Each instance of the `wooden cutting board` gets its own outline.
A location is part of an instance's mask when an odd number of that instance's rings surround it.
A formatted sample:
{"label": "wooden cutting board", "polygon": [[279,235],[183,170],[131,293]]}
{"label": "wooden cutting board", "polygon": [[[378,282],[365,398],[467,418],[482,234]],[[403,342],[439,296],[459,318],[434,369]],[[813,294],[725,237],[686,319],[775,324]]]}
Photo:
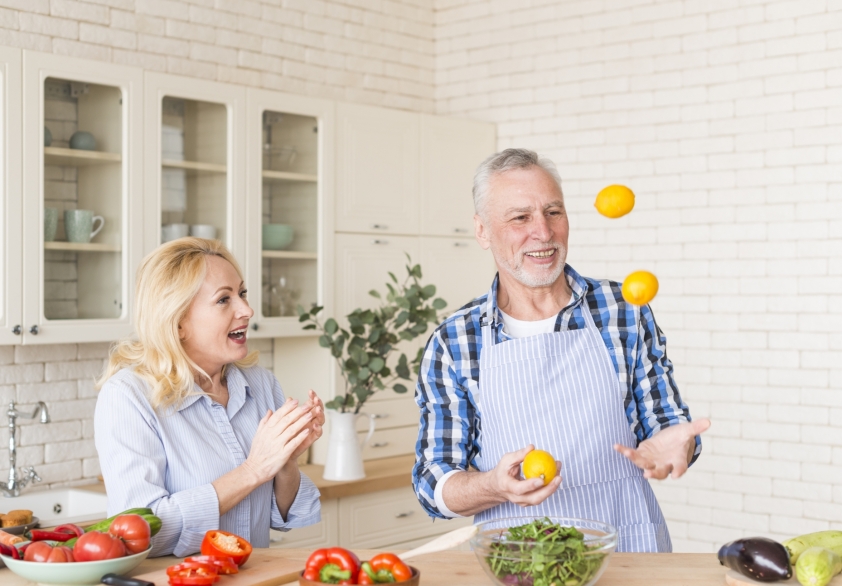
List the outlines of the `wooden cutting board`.
{"label": "wooden cutting board", "polygon": [[[280,550],[255,549],[247,562],[236,575],[220,576],[220,581],[213,586],[276,586],[293,582],[297,582],[299,573],[304,569],[304,563],[299,559],[291,559],[284,557]],[[165,568],[148,573],[132,576],[139,579],[152,582],[157,586],[165,586],[169,583]],[[182,560],[171,560],[171,564],[178,563]]]}
{"label": "wooden cutting board", "polygon": [[[729,586],[768,586],[772,584],[775,586],[799,586],[799,583],[794,576],[790,580],[773,582],[760,582],[741,575],[729,569],[725,576],[725,583]],[[842,586],[842,575],[837,575],[827,586]]]}

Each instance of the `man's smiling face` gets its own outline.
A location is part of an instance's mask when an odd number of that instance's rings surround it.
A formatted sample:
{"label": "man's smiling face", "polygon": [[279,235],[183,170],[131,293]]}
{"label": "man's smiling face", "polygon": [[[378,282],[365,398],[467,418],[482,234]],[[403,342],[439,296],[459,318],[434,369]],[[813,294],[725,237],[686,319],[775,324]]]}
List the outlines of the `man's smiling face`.
{"label": "man's smiling face", "polygon": [[500,272],[506,272],[526,287],[545,287],[553,284],[563,272],[566,260],[569,226],[562,194],[555,180],[538,165],[523,169],[515,169],[496,174],[488,182],[489,189],[481,214],[475,216],[476,238],[484,249],[490,249]]}

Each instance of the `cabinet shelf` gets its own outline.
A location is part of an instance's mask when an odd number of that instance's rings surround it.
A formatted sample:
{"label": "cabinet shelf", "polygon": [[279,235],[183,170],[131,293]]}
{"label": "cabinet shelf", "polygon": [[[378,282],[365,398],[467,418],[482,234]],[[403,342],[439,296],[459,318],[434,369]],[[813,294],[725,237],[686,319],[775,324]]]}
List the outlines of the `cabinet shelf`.
{"label": "cabinet shelf", "polygon": [[122,248],[118,245],[114,245],[102,243],[86,243],[64,242],[53,242],[44,242],[45,250],[71,251],[84,252],[120,252]]}
{"label": "cabinet shelf", "polygon": [[163,160],[161,164],[166,168],[172,168],[183,169],[198,174],[223,174],[227,173],[227,165],[208,163],[194,161],[178,160]]}
{"label": "cabinet shelf", "polygon": [[121,154],[108,152],[83,150],[58,147],[44,147],[45,165],[74,166],[86,166],[119,163],[123,160]]}
{"label": "cabinet shelf", "polygon": [[262,171],[262,176],[265,181],[278,182],[309,182],[314,183],[318,181],[318,176],[309,174],[277,171],[267,171]]}
{"label": "cabinet shelf", "polygon": [[288,251],[276,250],[262,250],[262,258],[279,259],[304,260],[318,260],[318,253],[314,252]]}

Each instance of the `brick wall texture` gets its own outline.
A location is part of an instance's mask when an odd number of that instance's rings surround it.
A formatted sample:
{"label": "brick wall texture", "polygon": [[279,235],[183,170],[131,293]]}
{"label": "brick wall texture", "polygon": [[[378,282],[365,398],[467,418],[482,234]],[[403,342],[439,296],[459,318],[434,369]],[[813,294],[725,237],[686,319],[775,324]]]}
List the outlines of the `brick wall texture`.
{"label": "brick wall texture", "polygon": [[[744,535],[786,536],[842,525],[842,34],[842,0],[665,0],[278,0],[274,2],[207,0],[0,0],[0,44],[328,98],[480,119],[498,123],[499,147],[526,146],[548,155],[558,163],[571,216],[570,261],[582,274],[619,279],[641,267],[657,273],[662,288],[652,307],[667,337],[678,383],[693,415],[713,418],[701,459],[682,480],[655,483],[678,551],[713,551],[724,542]],[[57,424],[24,426],[20,464],[38,466],[63,483],[77,483],[98,473],[91,437],[92,378],[101,367],[107,346],[80,344],[41,349],[0,347],[0,400],[47,398]],[[611,183],[625,183],[638,194],[634,213],[617,221],[601,218],[591,207],[597,190]]]}
{"label": "brick wall texture", "polygon": [[[785,536],[842,525],[842,3],[838,0],[759,1],[745,0],[576,0],[528,2],[437,0],[435,22],[437,112],[497,122],[500,147],[527,146],[546,154],[558,163],[571,216],[570,263],[584,274],[620,280],[633,269],[649,269],[659,277],[661,290],[652,307],[667,336],[678,384],[694,415],[713,418],[701,459],[683,479],[655,484],[677,551],[713,551],[724,542],[745,535]],[[603,219],[591,207],[597,191],[612,182],[628,185],[638,194],[633,214],[618,220]]]}

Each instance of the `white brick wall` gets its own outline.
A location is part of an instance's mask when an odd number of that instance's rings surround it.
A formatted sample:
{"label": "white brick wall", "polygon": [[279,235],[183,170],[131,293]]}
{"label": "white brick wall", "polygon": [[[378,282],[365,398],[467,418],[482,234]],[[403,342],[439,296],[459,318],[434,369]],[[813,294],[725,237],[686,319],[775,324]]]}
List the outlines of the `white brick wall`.
{"label": "white brick wall", "polygon": [[[677,381],[694,415],[713,419],[701,459],[684,479],[656,484],[677,551],[713,551],[725,541],[756,533],[778,538],[842,525],[842,253],[842,3],[834,0],[732,2],[629,0],[568,0],[522,3],[479,0],[435,0],[436,113],[472,117],[498,123],[499,147],[527,146],[553,157],[559,165],[571,217],[570,263],[585,274],[619,279],[638,267],[655,271],[662,289],[652,306],[668,338]],[[598,190],[615,181],[629,185],[637,194],[637,207],[629,217],[613,221],[598,216],[591,205]]]}

